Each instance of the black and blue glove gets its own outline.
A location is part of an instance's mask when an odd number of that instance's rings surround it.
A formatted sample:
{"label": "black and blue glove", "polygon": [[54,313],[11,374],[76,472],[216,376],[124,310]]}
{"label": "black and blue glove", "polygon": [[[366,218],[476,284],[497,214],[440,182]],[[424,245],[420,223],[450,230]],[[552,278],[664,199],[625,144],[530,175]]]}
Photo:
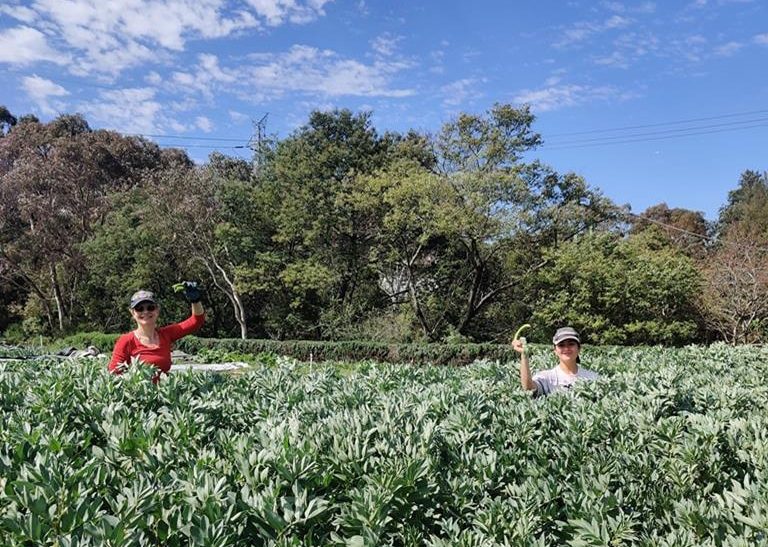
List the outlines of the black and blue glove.
{"label": "black and blue glove", "polygon": [[183,281],[172,286],[175,293],[183,293],[184,298],[190,303],[193,304],[201,301],[201,288],[193,281]]}

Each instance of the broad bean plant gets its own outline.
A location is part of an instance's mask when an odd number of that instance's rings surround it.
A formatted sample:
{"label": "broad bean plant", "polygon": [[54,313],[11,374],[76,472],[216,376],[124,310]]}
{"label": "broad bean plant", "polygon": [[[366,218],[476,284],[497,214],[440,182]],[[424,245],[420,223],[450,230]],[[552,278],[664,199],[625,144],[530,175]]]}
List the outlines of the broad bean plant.
{"label": "broad bean plant", "polygon": [[[173,374],[156,385],[150,381],[152,370],[137,365],[121,377],[107,374],[103,361],[7,361],[0,364],[0,545],[82,545],[265,545],[446,546],[544,545],[740,546],[768,544],[768,351],[759,348],[716,346],[681,348],[585,348],[582,359],[603,378],[545,398],[533,398],[520,389],[517,364],[479,361],[463,367],[333,363],[309,366],[284,359],[231,376],[193,372]],[[533,369],[551,366],[551,356],[533,355]]]}

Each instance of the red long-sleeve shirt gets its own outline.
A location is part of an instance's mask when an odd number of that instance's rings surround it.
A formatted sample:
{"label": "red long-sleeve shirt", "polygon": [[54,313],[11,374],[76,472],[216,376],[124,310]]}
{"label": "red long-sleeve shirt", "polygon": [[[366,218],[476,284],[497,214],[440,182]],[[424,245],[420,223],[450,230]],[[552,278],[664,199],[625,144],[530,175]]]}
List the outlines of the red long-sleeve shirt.
{"label": "red long-sleeve shirt", "polygon": [[139,357],[143,362],[151,364],[158,368],[160,372],[168,373],[171,366],[171,349],[172,343],[181,338],[198,330],[204,324],[205,314],[193,315],[181,322],[157,328],[159,344],[155,347],[146,346],[139,341],[133,331],[120,336],[116,342],[108,368],[112,372],[118,374],[122,372],[121,363],[130,364],[132,357]]}

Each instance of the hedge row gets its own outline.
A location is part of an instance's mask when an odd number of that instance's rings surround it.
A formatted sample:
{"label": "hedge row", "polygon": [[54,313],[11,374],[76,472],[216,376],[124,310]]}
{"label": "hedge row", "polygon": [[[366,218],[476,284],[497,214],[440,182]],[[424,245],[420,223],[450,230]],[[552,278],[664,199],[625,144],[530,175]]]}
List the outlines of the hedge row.
{"label": "hedge row", "polygon": [[[175,343],[175,348],[194,355],[203,349],[212,349],[225,352],[233,352],[257,355],[267,353],[291,357],[301,361],[349,361],[372,360],[380,362],[452,365],[463,365],[480,358],[503,361],[519,359],[512,347],[495,344],[393,344],[358,341],[344,341],[340,342],[299,340],[283,341],[263,339],[219,339],[188,336]],[[57,343],[57,347],[75,347],[81,350],[92,345],[104,352],[110,352],[119,335],[90,332],[68,336]]]}
{"label": "hedge row", "polygon": [[467,364],[481,358],[503,361],[519,358],[511,347],[494,344],[392,344],[357,341],[345,341],[339,342],[299,340],[285,341],[258,339],[212,339],[189,336],[179,341],[176,348],[189,353],[196,353],[202,349],[214,349],[224,351],[254,354],[269,353],[292,357],[302,361],[349,361],[372,360],[379,362],[455,365]]}
{"label": "hedge row", "polygon": [[[220,339],[189,336],[177,342],[174,348],[194,355],[204,349],[257,355],[266,353],[291,357],[304,362],[373,360],[379,362],[450,365],[464,365],[482,358],[501,362],[518,361],[519,357],[510,346],[490,343],[466,344],[394,344],[358,341],[316,341],[300,340],[282,341],[263,339]],[[58,345],[65,347],[70,346],[82,349],[93,344],[103,352],[110,352],[119,334],[80,333],[61,340]],[[611,352],[619,348],[603,347],[587,347],[586,352],[590,356]],[[550,351],[549,346],[538,344],[530,344],[537,354]]]}
{"label": "hedge row", "polygon": [[118,334],[108,334],[97,332],[87,332],[83,333],[79,333],[65,337],[54,344],[57,349],[65,347],[74,347],[78,349],[85,349],[89,346],[94,346],[104,353],[111,353],[116,341],[120,335]]}

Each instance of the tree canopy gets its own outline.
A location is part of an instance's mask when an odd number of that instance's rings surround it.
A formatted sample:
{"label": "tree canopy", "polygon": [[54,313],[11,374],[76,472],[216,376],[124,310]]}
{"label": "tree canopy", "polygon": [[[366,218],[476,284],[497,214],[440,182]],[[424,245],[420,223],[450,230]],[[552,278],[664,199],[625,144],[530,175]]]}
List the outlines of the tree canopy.
{"label": "tree canopy", "polygon": [[91,128],[82,115],[64,114],[45,124],[33,116],[15,117],[3,106],[0,118],[0,329],[19,336],[58,335],[79,330],[119,331],[129,326],[126,297],[140,287],[157,292],[169,317],[183,312],[183,303],[174,300],[170,286],[183,278],[197,278],[206,288],[207,334],[218,336],[413,341],[506,340],[514,326],[532,320],[540,337],[566,322],[583,331],[586,340],[604,343],[686,343],[719,339],[735,342],[764,340],[768,323],[763,275],[768,228],[768,181],[764,172],[745,171],[713,227],[698,213],[660,203],[632,217],[576,173],[560,173],[536,160],[525,161],[542,141],[529,108],[498,104],[481,114],[460,113],[434,134],[377,132],[370,112],[316,111],[292,135],[261,148],[258,171],[247,161],[215,153],[198,166],[181,150],[161,149],[149,140]]}

